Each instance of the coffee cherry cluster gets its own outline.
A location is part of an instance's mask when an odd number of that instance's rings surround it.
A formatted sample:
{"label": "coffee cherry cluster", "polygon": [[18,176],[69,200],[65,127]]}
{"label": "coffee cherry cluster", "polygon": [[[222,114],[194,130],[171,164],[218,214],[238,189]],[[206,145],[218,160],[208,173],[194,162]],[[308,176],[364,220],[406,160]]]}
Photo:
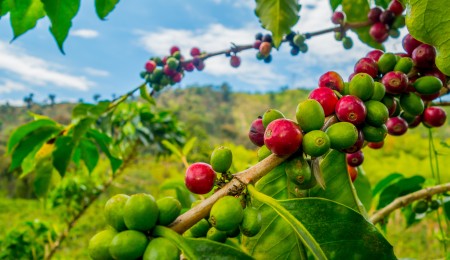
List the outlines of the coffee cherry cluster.
{"label": "coffee cherry cluster", "polygon": [[[232,176],[230,175],[228,171],[231,166],[232,162],[232,153],[230,149],[226,147],[221,146],[216,148],[211,155],[210,164],[202,162],[197,162],[192,164],[187,168],[185,176],[185,184],[189,191],[196,194],[204,194],[209,193],[213,189],[215,185],[219,188],[221,187],[231,180]],[[222,174],[218,178],[216,172]]]}
{"label": "coffee cherry cluster", "polygon": [[243,208],[239,198],[231,196],[226,196],[219,199],[212,207],[208,219],[204,218],[191,227],[184,235],[187,237],[201,238],[206,237],[207,239],[222,243],[226,242],[227,238],[232,238],[237,237],[241,234],[245,236],[250,237],[257,235],[261,229],[262,223],[261,214],[257,208],[249,207]]}
{"label": "coffee cherry cluster", "polygon": [[253,44],[253,48],[258,50],[256,57],[258,60],[262,60],[266,63],[270,63],[272,60],[272,55],[270,54],[273,48],[272,37],[269,33],[264,35],[261,33],[257,33],[255,36],[255,40]]}
{"label": "coffee cherry cluster", "polygon": [[177,218],[181,211],[181,204],[177,199],[170,197],[166,197],[156,201],[152,195],[142,193],[129,196],[124,194],[119,194],[114,196],[107,201],[104,208],[105,218],[109,226],[106,230],[100,232],[93,236],[89,242],[88,250],[91,258],[95,260],[112,259],[136,259],[141,258],[145,260],[154,259],[179,259],[180,251],[177,246],[167,239],[160,237],[157,238],[152,236],[152,230],[157,225],[167,226]]}
{"label": "coffee cherry cluster", "polygon": [[437,210],[440,206],[440,204],[438,200],[430,199],[432,198],[427,198],[427,199],[415,201],[414,202],[412,205],[412,209],[414,213],[419,214],[427,213],[427,211],[432,211]]}
{"label": "coffee cherry cluster", "polygon": [[337,41],[342,41],[342,42],[344,49],[351,49],[353,46],[353,41],[350,37],[346,35],[346,31],[344,27],[346,20],[346,14],[340,11],[335,11],[332,15],[331,19],[332,23],[342,26],[340,31],[336,31],[334,36]]}
{"label": "coffee cherry cluster", "polygon": [[405,9],[402,3],[398,0],[392,0],[386,10],[383,10],[379,7],[375,7],[370,10],[368,14],[368,18],[372,23],[369,33],[374,40],[380,43],[386,41],[389,36],[394,38],[398,38],[400,34],[399,29],[405,26],[405,18],[402,14]]}
{"label": "coffee cherry cluster", "polygon": [[203,59],[201,57],[202,54],[199,49],[195,47],[191,49],[192,60],[188,61],[181,55],[180,50],[176,45],[170,48],[170,55],[162,58],[154,57],[148,60],[145,64],[145,71],[141,72],[141,77],[151,86],[154,91],[159,91],[165,87],[170,85],[171,86],[181,81],[185,72],[191,72],[195,70],[202,71],[205,66]]}
{"label": "coffee cherry cluster", "polygon": [[[349,82],[345,82],[339,74],[333,71],[329,71],[321,76],[318,83],[319,87],[310,92],[308,100],[299,103],[296,112],[297,123],[284,117],[283,112],[273,109],[267,110],[263,115],[252,122],[248,136],[255,145],[262,147],[257,154],[266,155],[272,153],[282,156],[293,154],[299,151],[312,158],[323,156],[332,148],[346,153],[349,174],[352,179],[356,178],[357,172],[354,168],[362,164],[364,160],[364,156],[361,150],[366,144],[371,148],[377,149],[382,147],[387,134],[397,136],[406,133],[407,129],[417,126],[421,122],[427,127],[440,127],[446,122],[446,113],[442,108],[432,105],[429,101],[439,96],[441,90],[449,79],[434,66],[435,52],[434,47],[421,43],[407,35],[404,40],[405,49],[409,54],[384,53],[378,49],[370,52],[355,64],[354,71],[349,78]],[[323,130],[325,117],[335,116],[339,121]],[[290,174],[308,180],[308,173],[305,172]],[[308,166],[303,161],[297,164]]]}

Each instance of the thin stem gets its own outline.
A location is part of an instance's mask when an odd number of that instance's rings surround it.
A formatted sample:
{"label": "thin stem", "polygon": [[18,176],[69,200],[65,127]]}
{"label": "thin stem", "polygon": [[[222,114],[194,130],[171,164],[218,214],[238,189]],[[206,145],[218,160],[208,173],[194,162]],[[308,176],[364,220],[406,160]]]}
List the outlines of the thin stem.
{"label": "thin stem", "polygon": [[415,201],[430,197],[436,194],[440,194],[445,192],[450,191],[450,183],[447,183],[439,185],[422,189],[413,193],[408,194],[404,196],[396,198],[395,200],[383,208],[377,211],[370,217],[369,221],[376,224],[386,218],[389,214],[397,209],[404,207]]}

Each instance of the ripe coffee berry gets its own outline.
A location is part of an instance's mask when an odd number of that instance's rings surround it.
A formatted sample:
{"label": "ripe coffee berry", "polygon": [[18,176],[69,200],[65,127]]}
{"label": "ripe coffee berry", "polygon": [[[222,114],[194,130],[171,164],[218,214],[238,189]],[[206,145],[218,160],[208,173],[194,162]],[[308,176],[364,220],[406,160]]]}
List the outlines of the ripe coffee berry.
{"label": "ripe coffee berry", "polygon": [[317,88],[310,92],[308,99],[313,99],[319,102],[321,105],[324,111],[325,116],[328,116],[334,113],[336,104],[338,102],[338,98],[332,89],[322,87],[324,88]]}
{"label": "ripe coffee berry", "polygon": [[354,71],[356,73],[364,73],[368,74],[373,78],[377,77],[378,73],[378,66],[376,62],[371,58],[370,58],[364,57],[366,58],[362,58],[355,64]]}
{"label": "ripe coffee berry", "polygon": [[375,8],[371,8],[368,14],[368,18],[371,22],[375,23],[380,21],[380,16],[382,12],[383,12],[381,8],[377,7],[373,7]]}
{"label": "ripe coffee berry", "polygon": [[362,151],[360,150],[358,151],[350,154],[346,154],[346,160],[348,165],[354,167],[360,166],[362,164],[364,160],[364,156]]}
{"label": "ripe coffee berry", "polygon": [[262,121],[262,118],[258,118],[252,122],[249,132],[249,138],[253,144],[254,144],[260,147],[264,145],[264,136],[265,128]]}
{"label": "ripe coffee berry", "polygon": [[366,55],[367,58],[371,58],[372,59],[376,62],[378,62],[379,58],[385,53],[381,50],[373,50],[369,52]]}
{"label": "ripe coffee berry", "polygon": [[264,143],[271,152],[277,155],[281,156],[285,156],[293,153],[299,149],[302,143],[303,136],[300,127],[292,121],[287,119],[280,118],[273,121],[268,125],[265,131],[264,138]]}
{"label": "ripe coffee berry", "polygon": [[405,51],[410,55],[411,55],[415,48],[422,44],[422,43],[414,38],[409,34],[408,34],[403,38],[402,43],[402,45]]}
{"label": "ripe coffee berry", "polygon": [[385,24],[381,22],[377,22],[371,26],[369,33],[374,40],[380,43],[384,42],[388,37],[389,35],[389,30],[386,24]]}
{"label": "ripe coffee berry", "polygon": [[201,53],[199,48],[195,47],[193,47],[190,52],[190,54],[192,57],[199,56]]}
{"label": "ripe coffee berry", "polygon": [[336,24],[340,24],[344,23],[345,19],[345,14],[343,12],[337,11],[335,12],[334,12],[331,19],[332,21],[332,23]]}
{"label": "ripe coffee berry", "polygon": [[339,92],[342,93],[344,89],[344,82],[341,76],[336,72],[332,71],[329,71],[325,73],[319,78],[319,87],[326,87]]}
{"label": "ripe coffee berry", "polygon": [[437,107],[434,106],[426,108],[423,114],[423,119],[422,119],[424,124],[429,127],[439,127],[443,125],[445,123],[446,119],[446,112],[441,107]]}
{"label": "ripe coffee berry", "polygon": [[393,118],[389,118],[386,124],[387,129],[389,134],[395,136],[399,136],[405,134],[408,128],[408,124],[407,123],[403,118],[399,117],[391,117]]}
{"label": "ripe coffee berry", "polygon": [[367,115],[367,111],[365,106],[362,100],[355,96],[348,95],[343,97],[337,102],[336,107],[336,115],[340,121],[349,122],[355,125],[359,125],[363,123]]}
{"label": "ripe coffee berry", "polygon": [[408,80],[407,76],[403,72],[395,71],[391,71],[384,75],[382,79],[382,83],[386,88],[386,92],[392,94],[399,94],[403,93],[406,89],[408,85]]}
{"label": "ripe coffee berry", "polygon": [[199,162],[198,163],[194,163],[187,168],[185,178],[185,184],[188,189],[193,193],[198,194],[205,194],[211,191],[214,186],[214,183],[216,178],[216,174],[210,164]]}
{"label": "ripe coffee berry", "polygon": [[434,66],[436,55],[436,51],[434,47],[430,45],[426,44],[422,44],[417,47],[413,50],[411,58],[413,59],[415,66],[422,68],[431,68]]}
{"label": "ripe coffee berry", "polygon": [[241,61],[240,57],[236,56],[231,56],[230,61],[230,65],[235,68],[239,67],[241,62]]}

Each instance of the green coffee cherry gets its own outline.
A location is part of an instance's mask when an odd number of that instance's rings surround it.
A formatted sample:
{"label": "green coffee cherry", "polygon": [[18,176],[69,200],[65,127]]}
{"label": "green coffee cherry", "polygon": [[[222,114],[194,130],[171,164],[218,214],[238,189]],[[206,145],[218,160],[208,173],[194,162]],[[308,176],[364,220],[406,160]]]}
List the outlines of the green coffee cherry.
{"label": "green coffee cherry", "polygon": [[108,200],[105,205],[104,212],[106,220],[106,222],[116,230],[119,231],[126,230],[126,226],[124,220],[124,209],[126,202],[131,198],[127,195],[123,194],[117,194]]}
{"label": "green coffee cherry", "polygon": [[153,238],[149,243],[145,251],[143,256],[143,260],[153,260],[157,259],[172,260],[179,260],[180,258],[180,251],[176,245],[172,242],[165,238],[159,237],[157,238]]}
{"label": "green coffee cherry", "polygon": [[428,209],[428,205],[427,201],[423,200],[418,200],[420,201],[415,201],[412,206],[413,206],[413,212],[420,214],[425,213]]}
{"label": "green coffee cherry", "polygon": [[156,203],[159,210],[159,214],[157,223],[160,225],[168,225],[174,221],[179,215],[181,211],[182,207],[180,202],[176,199],[171,197],[160,198]]}
{"label": "green coffee cherry", "polygon": [[358,136],[358,131],[356,127],[352,124],[347,122],[339,122],[334,124],[327,128],[326,133],[330,140],[331,144],[331,148],[338,150],[346,149],[354,145],[357,140]]}
{"label": "green coffee cherry", "polygon": [[323,108],[320,103],[316,100],[312,99],[308,99],[298,104],[296,111],[296,115],[297,121],[299,125],[304,132],[308,132],[313,130],[317,130],[321,129],[324,124],[325,116]]}
{"label": "green coffee cherry", "polygon": [[285,117],[282,112],[278,111],[280,110],[272,109],[268,109],[263,115],[262,120],[263,126],[266,128],[270,122],[271,122],[277,119],[281,118],[285,118]]}
{"label": "green coffee cherry", "polygon": [[254,236],[260,232],[262,224],[262,220],[261,213],[257,209],[249,207],[247,207],[244,211],[243,219],[239,227],[243,235],[250,237]]}
{"label": "green coffee cherry", "polygon": [[365,124],[362,129],[363,135],[364,135],[364,139],[369,142],[380,142],[384,140],[387,134],[387,128],[385,124],[382,125],[378,127],[372,126],[368,124]]}
{"label": "green coffee cherry", "polygon": [[412,84],[418,93],[423,94],[434,94],[438,92],[439,92],[443,85],[441,80],[433,76],[424,76],[419,78]]}
{"label": "green coffee cherry", "polygon": [[370,101],[365,102],[365,104],[367,111],[367,115],[365,121],[371,125],[377,127],[381,126],[381,125],[386,123],[389,117],[389,113],[387,107],[382,103],[378,101],[372,100],[368,100]]}
{"label": "green coffee cherry", "polygon": [[406,93],[401,95],[400,100],[399,102],[402,109],[408,113],[412,115],[417,116],[422,114],[424,110],[424,103],[422,99],[417,94],[413,93]]}
{"label": "green coffee cherry", "polygon": [[372,77],[368,74],[364,73],[359,73],[355,75],[354,75],[349,84],[349,89],[350,95],[352,95],[358,97],[362,100],[364,101],[368,100],[373,96],[374,92],[374,81]]}
{"label": "green coffee cherry", "polygon": [[327,134],[324,132],[320,130],[314,130],[307,133],[303,136],[302,147],[304,152],[312,157],[318,157],[323,155],[329,151],[331,143],[329,138]]}
{"label": "green coffee cherry", "polygon": [[98,233],[91,238],[89,242],[88,249],[89,256],[94,260],[101,260],[112,259],[112,257],[109,252],[109,246],[111,242],[117,233],[118,232],[113,229],[108,229]]}
{"label": "green coffee cherry", "polygon": [[386,89],[384,85],[382,83],[378,82],[374,82],[374,90],[373,94],[370,100],[381,101],[385,95],[386,91]]}
{"label": "green coffee cherry", "polygon": [[300,155],[289,159],[286,163],[285,171],[290,181],[297,185],[299,189],[305,190],[314,187],[317,183],[317,182],[312,172],[310,164],[303,158],[304,157]]}
{"label": "green coffee cherry", "polygon": [[236,198],[232,196],[226,196],[221,198],[212,206],[210,214],[209,221],[211,225],[219,230],[224,231],[229,231],[234,229],[239,226],[239,225],[242,220],[243,216],[243,210],[240,201]]}
{"label": "green coffee cherry", "polygon": [[396,55],[392,53],[385,53],[381,55],[378,61],[378,65],[379,71],[380,72],[384,74],[393,70],[394,70],[395,67],[397,62]]}
{"label": "green coffee cherry", "polygon": [[221,146],[217,148],[216,148],[211,155],[211,159],[210,162],[212,167],[214,171],[221,173],[226,173],[229,169],[232,163],[232,153],[230,149],[226,147]]}
{"label": "green coffee cherry", "polygon": [[207,233],[210,228],[210,226],[209,222],[205,219],[202,219],[194,225],[189,229],[193,237],[197,238],[200,237],[205,237]]}
{"label": "green coffee cherry", "polygon": [[267,157],[271,154],[273,153],[267,148],[268,147],[264,145],[260,147],[257,152],[258,160],[259,161],[261,161]]}
{"label": "green coffee cherry", "polygon": [[399,60],[396,64],[394,68],[394,71],[400,71],[406,74],[408,74],[411,70],[414,64],[412,59],[408,57],[403,57],[399,59]]}
{"label": "green coffee cherry", "polygon": [[221,231],[213,227],[209,229],[206,236],[207,239],[218,242],[223,243],[225,242],[227,238],[227,234],[225,231]]}

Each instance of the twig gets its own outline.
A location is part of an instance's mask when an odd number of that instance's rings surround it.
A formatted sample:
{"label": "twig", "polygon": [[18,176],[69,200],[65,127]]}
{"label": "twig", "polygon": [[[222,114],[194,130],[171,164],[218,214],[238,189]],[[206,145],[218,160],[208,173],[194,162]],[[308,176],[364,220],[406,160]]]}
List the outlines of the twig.
{"label": "twig", "polygon": [[236,194],[236,190],[240,191],[244,190],[247,185],[255,182],[265,175],[288,158],[288,156],[280,157],[273,154],[250,168],[239,173],[227,184],[225,186],[190,210],[181,215],[172,223],[168,226],[173,230],[181,234],[203,218],[207,216],[213,204],[223,196]]}
{"label": "twig", "polygon": [[444,184],[426,188],[404,196],[396,198],[395,200],[383,208],[376,212],[371,216],[369,220],[374,224],[378,223],[385,218],[392,212],[397,209],[404,207],[417,200],[418,200],[433,196],[433,195],[446,192],[446,191],[450,191],[450,183],[446,183]]}

